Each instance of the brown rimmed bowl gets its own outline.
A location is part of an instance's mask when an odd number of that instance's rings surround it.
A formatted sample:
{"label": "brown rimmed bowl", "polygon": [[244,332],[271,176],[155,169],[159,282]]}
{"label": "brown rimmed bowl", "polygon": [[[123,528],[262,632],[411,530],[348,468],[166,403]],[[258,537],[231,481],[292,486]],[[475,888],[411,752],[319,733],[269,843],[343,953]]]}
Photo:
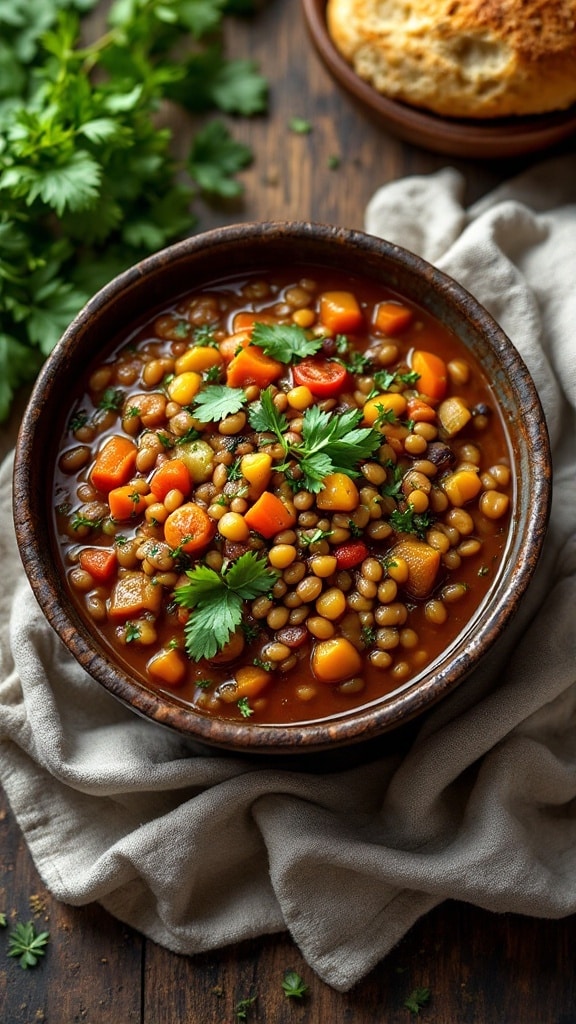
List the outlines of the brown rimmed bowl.
{"label": "brown rimmed bowl", "polygon": [[519,157],[542,151],[562,142],[576,132],[576,107],[548,114],[486,121],[470,119],[450,119],[391,99],[379,93],[372,85],[360,78],[336,48],[328,31],[326,19],[326,0],[302,0],[303,13],[311,39],[319,56],[334,79],[366,113],[399,139],[438,153],[464,158],[501,159]]}
{"label": "brown rimmed bowl", "polygon": [[[548,521],[551,490],[551,464],[548,437],[541,405],[529,372],[509,339],[483,307],[453,280],[417,256],[393,244],[359,232],[314,223],[249,223],[213,230],[171,246],[122,273],[92,298],[66,331],[40,372],[22,421],[16,446],[14,476],[14,521],[21,558],[34,593],[47,620],[82,667],[112,695],[144,717],[202,743],[240,753],[294,754],[327,750],[372,739],[415,718],[462,683],[504,631],[516,611],[537,564]],[[333,718],[291,725],[262,725],[243,721],[238,723],[201,715],[174,697],[153,691],[123,668],[82,618],[67,591],[53,533],[52,494],[58,442],[70,413],[70,398],[120,334],[134,325],[146,310],[152,313],[191,289],[246,272],[282,270],[291,265],[330,268],[381,283],[423,307],[453,330],[480,362],[492,386],[508,433],[514,481],[513,508],[505,557],[484,602],[448,649],[402,689],[369,705]]]}

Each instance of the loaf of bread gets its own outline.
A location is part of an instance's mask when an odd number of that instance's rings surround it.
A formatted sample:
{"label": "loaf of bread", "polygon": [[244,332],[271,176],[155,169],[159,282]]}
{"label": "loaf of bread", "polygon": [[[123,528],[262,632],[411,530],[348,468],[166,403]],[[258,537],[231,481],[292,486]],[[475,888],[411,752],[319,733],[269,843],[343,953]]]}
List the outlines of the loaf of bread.
{"label": "loaf of bread", "polygon": [[447,116],[478,119],[537,114],[564,109],[576,102],[576,0],[327,0],[327,26],[334,45],[359,76],[385,96]]}

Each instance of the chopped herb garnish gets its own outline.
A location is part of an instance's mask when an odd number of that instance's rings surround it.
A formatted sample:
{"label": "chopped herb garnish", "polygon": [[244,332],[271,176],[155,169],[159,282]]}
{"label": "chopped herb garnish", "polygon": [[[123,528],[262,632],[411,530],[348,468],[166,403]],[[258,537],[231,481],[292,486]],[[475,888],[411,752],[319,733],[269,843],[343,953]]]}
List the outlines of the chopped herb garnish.
{"label": "chopped herb garnish", "polygon": [[341,164],[341,158],[337,155],[329,155],[327,163],[328,169],[335,170],[339,168]]}
{"label": "chopped herb garnish", "polygon": [[393,372],[384,370],[374,372],[373,376],[375,383],[380,391],[388,391],[394,384],[403,383],[412,386],[419,380],[420,375],[413,371],[402,373]]}
{"label": "chopped herb garnish", "polygon": [[110,388],[106,388],[101,397],[98,403],[98,407],[103,410],[118,411],[121,407],[124,401],[125,396],[125,392],[120,389]]}
{"label": "chopped herb garnish", "polygon": [[218,348],[218,344],[214,336],[214,325],[205,324],[195,328],[193,336],[193,346],[212,347]]}
{"label": "chopped herb garnish", "polygon": [[98,518],[92,519],[80,513],[76,513],[71,519],[70,524],[71,528],[75,531],[83,527],[89,527],[96,530],[102,523],[102,518]]}
{"label": "chopped herb garnish", "polygon": [[203,658],[210,658],[223,648],[242,621],[243,603],[269,592],[278,576],[277,570],[269,569],[264,559],[249,550],[219,573],[205,565],[199,565],[187,572],[188,582],[175,589],[174,598],[177,604],[193,611],[184,628],[187,653],[191,659],[197,661]]}
{"label": "chopped herb garnish", "polygon": [[74,413],[69,422],[68,427],[70,432],[74,433],[88,424],[88,413],[82,409]]}
{"label": "chopped herb garnish", "polygon": [[174,443],[173,439],[168,435],[160,431],[157,433],[157,437],[160,442],[165,449],[169,449],[173,447]]}
{"label": "chopped herb garnish", "polygon": [[235,1016],[238,1021],[246,1021],[253,1006],[258,996],[254,995],[249,997],[240,1000],[235,1006],[234,1011]]}
{"label": "chopped herb garnish", "polygon": [[414,988],[403,1004],[413,1015],[418,1015],[421,1009],[429,1002],[430,996],[430,990],[427,988]]}
{"label": "chopped herb garnish", "polygon": [[137,641],[141,635],[141,629],[139,625],[131,622],[127,622],[125,628],[125,640],[127,644]]}
{"label": "chopped herb garnish", "polygon": [[396,509],[390,514],[389,521],[394,530],[399,533],[412,533],[424,540],[427,529],[432,525],[435,516],[430,512],[416,513],[410,505],[404,510]]}
{"label": "chopped herb garnish", "polygon": [[254,713],[253,709],[250,705],[247,697],[242,697],[237,701],[237,705],[243,718],[247,718],[251,717]]}

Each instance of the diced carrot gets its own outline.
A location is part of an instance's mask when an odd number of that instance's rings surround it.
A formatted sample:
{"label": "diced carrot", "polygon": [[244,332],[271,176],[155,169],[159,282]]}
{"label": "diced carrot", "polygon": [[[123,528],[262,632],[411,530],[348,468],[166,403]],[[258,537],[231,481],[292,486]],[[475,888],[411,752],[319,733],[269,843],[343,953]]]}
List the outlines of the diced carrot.
{"label": "diced carrot", "polygon": [[96,582],[107,582],[113,577],[116,571],[117,563],[116,551],[112,548],[96,547],[92,548],[86,548],[81,551],[79,559],[80,566],[93,577]]}
{"label": "diced carrot", "polygon": [[242,349],[231,361],[227,369],[227,382],[230,387],[241,387],[251,384],[256,384],[262,389],[266,387],[279,377],[284,370],[283,364],[266,355],[260,347],[251,345]]}
{"label": "diced carrot", "polygon": [[[407,406],[407,402],[403,395],[399,393],[390,393],[386,392],[368,398],[363,407],[363,421],[372,426],[383,413],[392,412],[396,418],[400,418],[406,410]],[[383,427],[388,425],[383,423]]]}
{"label": "diced carrot", "polygon": [[219,351],[225,363],[230,363],[240,350],[247,347],[250,343],[251,337],[251,331],[244,330],[232,334],[222,340],[219,344]]}
{"label": "diced carrot", "polygon": [[296,514],[271,492],[264,491],[252,506],[245,513],[244,518],[250,529],[258,533],[265,538],[269,538],[282,531],[291,528],[296,522]]}
{"label": "diced carrot", "polygon": [[315,645],[311,661],[312,670],[317,679],[323,682],[332,683],[337,683],[357,675],[362,672],[362,659],[360,653],[346,637],[335,637],[320,642]]}
{"label": "diced carrot", "polygon": [[358,301],[354,293],[347,291],[329,291],[321,294],[319,314],[322,324],[335,334],[342,333],[353,333],[361,330],[364,318]]}
{"label": "diced carrot", "polygon": [[133,440],[121,435],[114,435],[107,440],[97,455],[90,476],[93,486],[103,493],[107,493],[114,488],[126,483],[132,475],[135,466],[137,454],[137,447]]}
{"label": "diced carrot", "polygon": [[180,685],[185,679],[187,667],[185,658],[181,651],[176,648],[167,648],[161,650],[150,659],[147,664],[147,669],[151,676],[162,683],[169,686],[176,687]]}
{"label": "diced carrot", "polygon": [[316,503],[319,509],[331,511],[354,511],[358,506],[360,502],[359,492],[353,480],[345,474],[338,472],[326,475],[323,481],[324,485],[322,490],[318,493]]}
{"label": "diced carrot", "polygon": [[232,328],[234,333],[245,331],[251,331],[255,323],[262,323],[271,324],[275,323],[274,318],[268,314],[260,313],[253,311],[243,310],[238,312],[234,315]]}
{"label": "diced carrot", "polygon": [[375,311],[374,324],[378,330],[387,335],[394,336],[400,333],[409,325],[413,318],[413,313],[409,308],[399,303],[391,301],[387,301],[379,304]]}
{"label": "diced carrot", "polygon": [[482,488],[482,483],[479,474],[472,470],[460,469],[443,478],[441,482],[442,487],[450,502],[455,507],[461,507],[476,497]]}
{"label": "diced carrot", "polygon": [[408,578],[403,584],[408,594],[416,599],[423,599],[432,592],[441,563],[441,556],[439,551],[432,547],[424,541],[411,537],[407,537],[398,541],[387,554],[388,561],[393,565],[396,559],[404,561],[408,568]]}
{"label": "diced carrot", "polygon": [[164,538],[170,547],[188,553],[198,552],[208,545],[216,532],[216,525],[201,506],[193,502],[189,502],[180,506],[168,515],[164,524]]}
{"label": "diced carrot", "polygon": [[143,571],[126,571],[117,580],[112,590],[108,608],[109,617],[116,621],[123,621],[137,617],[147,612],[157,615],[160,611],[162,599],[162,587],[155,585]]}
{"label": "diced carrot", "polygon": [[144,512],[148,503],[144,494],[139,491],[131,484],[127,484],[122,486],[114,488],[108,493],[108,501],[111,518],[117,521],[124,521],[135,517]]}
{"label": "diced carrot", "polygon": [[155,472],[150,481],[150,488],[155,498],[162,502],[170,490],[178,489],[185,497],[189,494],[192,484],[190,473],[186,464],[180,458],[172,458],[163,463]]}
{"label": "diced carrot", "polygon": [[248,482],[250,486],[249,491],[249,496],[253,501],[265,490],[270,480],[272,469],[272,459],[270,455],[263,452],[253,452],[247,454],[242,457],[240,465],[241,473]]}
{"label": "diced carrot", "polygon": [[446,393],[448,374],[446,365],[443,359],[434,353],[423,350],[415,350],[412,355],[411,367],[414,372],[418,373],[419,377],[416,385],[420,393],[435,402],[440,401]]}
{"label": "diced carrot", "polygon": [[415,422],[427,422],[431,423],[436,421],[436,410],[420,397],[414,396],[407,399],[407,418]]}

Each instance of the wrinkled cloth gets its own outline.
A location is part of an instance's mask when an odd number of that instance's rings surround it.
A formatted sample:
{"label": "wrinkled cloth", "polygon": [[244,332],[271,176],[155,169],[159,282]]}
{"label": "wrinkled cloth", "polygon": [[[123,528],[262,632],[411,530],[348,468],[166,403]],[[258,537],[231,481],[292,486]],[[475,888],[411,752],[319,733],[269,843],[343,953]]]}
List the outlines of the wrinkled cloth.
{"label": "wrinkled cloth", "polygon": [[464,209],[464,179],[452,168],[387,184],[372,197],[366,212],[366,230],[419,253],[458,280],[490,310],[514,342],[533,375],[544,406],[554,454],[554,494],[550,526],[538,570],[517,615],[497,645],[468,680],[423,717],[403,746],[384,736],[363,760],[343,750],[329,769],[195,750],[186,739],[136,716],[113,699],[73,661],[40,613],[23,573],[10,526],[10,457],[0,471],[2,589],[0,593],[0,778],[43,881],[56,898],[76,906],[97,901],[112,914],[171,950],[190,955],[256,936],[288,930],[312,969],[334,989],[346,991],[379,962],[419,917],[448,897],[491,910],[554,918],[576,912],[576,289],[576,157],[544,163]]}

